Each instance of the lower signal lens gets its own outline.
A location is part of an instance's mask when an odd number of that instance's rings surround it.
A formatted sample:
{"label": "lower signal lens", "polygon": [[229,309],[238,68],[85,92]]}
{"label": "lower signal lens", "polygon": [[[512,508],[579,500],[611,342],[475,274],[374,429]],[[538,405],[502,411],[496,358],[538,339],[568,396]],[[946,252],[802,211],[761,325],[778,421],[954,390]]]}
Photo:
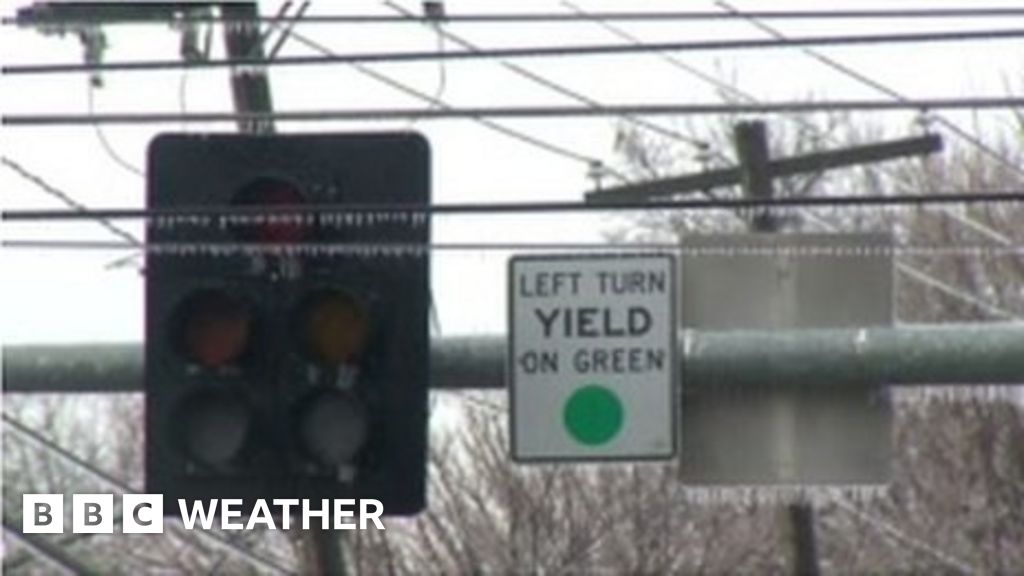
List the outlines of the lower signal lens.
{"label": "lower signal lens", "polygon": [[247,443],[252,422],[252,414],[250,406],[236,395],[224,390],[201,392],[185,400],[176,413],[176,424],[181,431],[182,449],[188,457],[199,463],[211,466],[225,465],[241,454]]}
{"label": "lower signal lens", "polygon": [[329,389],[315,393],[300,406],[298,417],[298,432],[302,447],[308,455],[322,464],[336,466],[350,463],[365,443],[368,429],[368,424],[365,408],[353,394],[334,389]]}
{"label": "lower signal lens", "polygon": [[185,357],[207,368],[219,368],[236,363],[245,352],[251,332],[251,320],[248,308],[237,299],[220,290],[204,290],[195,293],[184,299],[175,312],[178,348]]}

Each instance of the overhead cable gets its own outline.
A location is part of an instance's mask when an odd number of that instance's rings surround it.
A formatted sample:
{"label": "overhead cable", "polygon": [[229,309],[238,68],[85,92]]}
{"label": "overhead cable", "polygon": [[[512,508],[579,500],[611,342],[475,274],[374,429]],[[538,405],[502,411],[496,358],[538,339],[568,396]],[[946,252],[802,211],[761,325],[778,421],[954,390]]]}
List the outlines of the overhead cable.
{"label": "overhead cable", "polygon": [[965,97],[961,98],[934,98],[896,101],[890,100],[835,100],[815,102],[789,101],[745,103],[637,104],[603,105],[599,107],[581,106],[519,106],[416,108],[345,109],[262,112],[166,112],[160,113],[144,112],[85,114],[10,114],[0,117],[0,124],[12,126],[179,123],[192,122],[226,122],[270,120],[284,122],[346,121],[431,120],[493,118],[555,118],[617,116],[705,115],[712,114],[726,115],[807,112],[868,111],[892,111],[922,109],[964,109],[969,110],[1010,109],[1024,106],[1024,97]]}
{"label": "overhead cable", "polygon": [[[498,62],[508,70],[534,83],[596,110],[604,108],[604,104],[578,91],[572,89],[552,79],[509,60],[502,59]],[[623,119],[635,125],[676,140],[683,141],[691,145],[702,148],[706,145],[682,134],[676,130],[667,128],[633,115],[622,115]],[[465,49],[478,52],[485,49],[435,23],[434,28],[438,34]],[[393,2],[388,1],[385,5],[401,14],[412,17],[413,13]]]}
{"label": "overhead cable", "polygon": [[[1017,318],[1014,314],[986,300],[976,297],[905,262],[896,261],[896,269],[911,280],[924,285],[958,301],[966,303],[995,318]],[[675,68],[687,73],[744,102],[755,103],[759,101],[753,95],[702,71],[698,68],[687,63],[671,53],[659,52],[658,56]],[[959,215],[945,207],[938,207],[953,219],[968,226],[987,237],[1005,246],[1012,244],[1008,237],[972,219]],[[621,28],[604,20],[596,19],[595,23],[617,37],[635,45],[644,45],[643,40]],[[835,232],[837,227],[819,215],[807,209],[801,209],[799,213],[827,232]],[[593,15],[595,13],[585,11],[569,0],[563,0],[562,4],[575,13]],[[787,116],[802,125],[816,127],[800,116]],[[957,135],[964,136],[962,129]]]}
{"label": "overhead cable", "polygon": [[[0,159],[0,163],[12,170],[22,178],[33,184],[49,195],[57,199],[75,211],[81,213],[88,213],[90,208],[74,199],[71,195],[55,187],[36,174],[31,172],[20,164],[3,155]],[[141,245],[141,241],[132,234],[104,218],[89,217],[91,220],[95,220],[98,224],[119,238],[132,244]]]}
{"label": "overhead cable", "polygon": [[982,572],[969,564],[938,548],[910,536],[889,522],[882,520],[862,511],[842,498],[838,498],[833,502],[840,508],[894,539],[896,544],[909,546],[918,551],[923,552],[932,558],[939,561],[963,574],[978,574]]}
{"label": "overhead cable", "polygon": [[[610,167],[604,166],[600,160],[564,146],[530,134],[488,118],[478,116],[468,118],[491,130],[540,150],[568,159],[585,164],[587,167],[600,166],[604,173],[622,182],[629,180],[624,175]],[[431,108],[445,110],[452,109],[451,105],[435,96],[431,96],[365,64],[354,63],[350,65],[360,73],[407,95],[429,104]],[[292,36],[296,41],[324,55],[331,56],[338,54],[326,46],[294,30]]]}
{"label": "overhead cable", "polygon": [[[913,99],[904,94],[853,68],[844,64],[837,60],[805,45],[803,49],[804,53],[829,67],[854,80],[897,101],[907,102]],[[1008,159],[1003,155],[962,128],[957,124],[940,115],[934,115],[934,120],[941,124],[962,139],[970,143],[991,158],[1015,172],[1019,175],[1024,176],[1024,167]],[[778,41],[785,41],[792,38],[779,30],[748,15],[744,18],[751,22],[754,26],[770,35]],[[725,0],[719,0],[715,3],[730,13],[743,14]]]}
{"label": "overhead cable", "polygon": [[[755,17],[761,19],[808,20],[863,19],[901,19],[994,18],[1024,16],[1024,8],[990,7],[979,6],[971,8],[861,9],[817,10],[747,10],[734,14],[700,10],[688,11],[619,11],[593,12],[588,15],[536,12],[446,14],[439,19],[447,23],[486,24],[525,23],[561,23],[586,22],[598,19],[610,21],[686,21],[727,20],[746,17]],[[399,16],[385,15],[321,14],[302,18],[295,16],[262,16],[255,20],[262,23],[286,24],[300,21],[305,24],[420,24],[440,20],[435,16]],[[31,7],[19,10],[18,17],[3,17],[2,24],[24,26],[87,23],[97,23],[100,18],[80,9],[77,13],[52,14]],[[130,18],[120,17],[115,13],[103,18],[103,24],[165,24],[167,17],[160,13],[145,19],[137,14]],[[231,23],[252,21],[212,15],[187,15],[185,21],[200,23]]]}
{"label": "overhead cable", "polygon": [[[32,533],[25,533],[4,513],[2,524],[5,532],[29,548],[34,556],[39,557],[61,574],[65,574],[73,576],[90,576],[102,573],[79,561],[74,555],[70,554],[59,546],[50,542],[38,534]],[[6,559],[3,565],[7,566]]]}
{"label": "overhead cable", "polygon": [[186,62],[179,60],[166,60],[48,64],[19,64],[2,66],[0,73],[12,75],[67,73],[78,72],[142,71],[237,67],[289,66],[362,63],[391,63],[448,60],[477,60],[481,59],[586,56],[639,53],[655,51],[711,51],[802,47],[816,45],[870,45],[904,43],[917,43],[1007,40],[1024,37],[1024,29],[991,29],[985,30],[857,35],[826,35],[779,39],[746,39],[648,43],[639,46],[627,44],[574,45],[501,48],[473,51],[429,51],[339,54],[331,56],[305,56],[281,57],[274,59],[222,59]]}
{"label": "overhead cable", "polygon": [[923,206],[939,204],[1010,203],[1024,202],[1024,191],[980,192],[922,195],[847,195],[804,197],[680,199],[624,202],[609,200],[594,203],[574,202],[461,203],[424,205],[402,204],[277,205],[269,206],[245,205],[212,206],[148,209],[140,208],[77,210],[11,210],[0,213],[0,221],[16,222],[37,221],[67,221],[102,218],[107,220],[209,217],[264,218],[297,218],[318,216],[322,220],[331,216],[361,215],[374,221],[351,222],[350,225],[397,224],[416,224],[404,219],[410,216],[441,215],[586,212],[665,210],[749,210],[797,207],[850,207]]}
{"label": "overhead cable", "polygon": [[[811,48],[804,48],[803,53],[861,84],[897,101],[905,102],[911,100],[908,96],[873,78],[844,64],[837,60]],[[951,132],[989,157],[1019,175],[1024,176],[1024,168],[964,129],[954,122],[933,111],[929,111],[929,118],[940,124]],[[970,217],[946,209],[946,216],[959,224],[967,227],[978,233],[1004,245],[1010,244],[1011,240],[1008,236]],[[778,39],[784,39],[788,36],[780,30],[750,16],[745,16],[752,25]],[[729,13],[738,13],[742,12],[724,0],[715,2]]]}
{"label": "overhead cable", "polygon": [[[185,256],[207,255],[212,256],[253,256],[259,254],[286,256],[322,256],[415,257],[434,252],[472,252],[575,251],[679,254],[698,257],[761,257],[776,256],[799,257],[883,257],[904,255],[935,258],[962,257],[1024,257],[1024,245],[1007,246],[945,244],[941,245],[902,245],[886,246],[870,245],[789,247],[783,246],[733,246],[687,247],[671,242],[442,242],[421,243],[401,242],[344,242],[340,243],[302,242],[285,244],[187,241],[148,242],[142,249],[149,253]],[[35,250],[69,250],[114,251],[139,247],[116,241],[97,241],[73,239],[38,240],[7,239],[0,242],[3,248]],[[1017,319],[1012,313],[992,307],[994,317]]]}
{"label": "overhead cable", "polygon": [[[91,475],[101,481],[126,493],[133,493],[138,492],[122,480],[104,471],[46,437],[6,412],[2,412],[2,422],[9,426],[22,437],[26,438],[44,450],[86,471]],[[232,551],[248,562],[263,569],[282,574],[293,574],[291,570],[285,568],[244,548],[232,540],[211,532],[199,532],[203,537],[214,541],[220,546]],[[129,247],[135,246],[125,244]]]}

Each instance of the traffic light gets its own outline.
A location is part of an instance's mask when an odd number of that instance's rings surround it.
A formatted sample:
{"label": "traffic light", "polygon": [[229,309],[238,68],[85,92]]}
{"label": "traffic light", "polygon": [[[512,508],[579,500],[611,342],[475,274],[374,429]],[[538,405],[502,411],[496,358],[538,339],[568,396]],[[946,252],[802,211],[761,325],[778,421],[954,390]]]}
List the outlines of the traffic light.
{"label": "traffic light", "polygon": [[423,213],[400,209],[429,204],[429,149],[425,140],[413,133],[271,135],[169,134],[158,136],[149,147],[148,207],[155,211],[147,231],[145,361],[146,423],[146,491],[165,495],[168,514],[178,510],[177,499],[243,498],[248,509],[257,498],[373,498],[382,501],[385,515],[413,514],[424,508],[429,345],[428,332],[428,223]]}

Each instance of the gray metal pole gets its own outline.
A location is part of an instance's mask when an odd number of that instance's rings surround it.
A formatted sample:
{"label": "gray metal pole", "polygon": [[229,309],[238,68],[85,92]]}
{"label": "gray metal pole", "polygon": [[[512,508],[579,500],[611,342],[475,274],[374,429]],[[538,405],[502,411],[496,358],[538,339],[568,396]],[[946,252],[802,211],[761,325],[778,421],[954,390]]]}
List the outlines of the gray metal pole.
{"label": "gray metal pole", "polygon": [[[699,331],[685,329],[680,335],[681,386],[688,387],[738,386],[862,386],[864,382],[880,382],[900,386],[935,384],[983,385],[997,384],[1024,384],[1024,322],[980,324],[956,324],[848,329]],[[49,345],[4,346],[3,351],[3,389],[5,393],[129,393],[142,391],[143,357],[140,343],[123,344]],[[498,335],[434,340],[431,353],[431,387],[435,389],[497,389],[505,387],[506,339]]]}
{"label": "gray metal pole", "polygon": [[[772,170],[765,123],[759,122],[740,122],[734,128],[735,142],[744,192],[747,197],[764,199],[773,197]],[[793,546],[793,574],[800,576],[816,576],[820,574],[814,525],[814,511],[810,503],[794,502],[787,506],[786,523],[791,533]],[[776,232],[780,224],[771,212],[754,213],[750,223],[750,230],[757,233]],[[776,401],[776,418],[784,423],[788,430],[792,431],[795,417],[791,403],[787,400]]]}

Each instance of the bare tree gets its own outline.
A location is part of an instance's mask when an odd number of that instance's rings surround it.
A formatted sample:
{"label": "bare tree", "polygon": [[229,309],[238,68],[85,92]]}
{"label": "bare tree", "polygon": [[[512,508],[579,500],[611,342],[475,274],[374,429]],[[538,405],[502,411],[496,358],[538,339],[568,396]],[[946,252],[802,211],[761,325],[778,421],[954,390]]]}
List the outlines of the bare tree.
{"label": "bare tree", "polygon": [[[862,503],[838,502],[821,510],[823,566],[837,573],[975,571],[999,575],[1024,571],[1021,502],[1021,407],[1004,393],[972,392],[962,389],[943,401],[924,401],[918,394],[899,404],[894,439],[894,479],[887,497]],[[789,230],[890,231],[898,244],[922,248],[901,256],[901,263],[934,279],[929,285],[904,276],[897,286],[897,316],[903,322],[978,322],[1024,318],[1024,263],[1017,250],[1024,240],[1024,206],[1019,203],[884,211],[835,209],[804,212],[784,223]],[[934,194],[958,192],[1018,191],[1024,188],[1024,121],[984,138],[985,152],[970,144],[955,144],[941,155],[779,181],[780,196],[856,194]],[[849,117],[833,115],[772,124],[774,156],[783,156],[829,146],[865,143],[884,134],[881,128],[854,124]],[[623,224],[615,233],[617,239],[668,240],[709,231],[743,230],[735,214],[680,214],[654,211]],[[647,136],[625,126],[620,132],[619,147],[635,174],[653,177],[673,173],[682,162],[670,160],[687,154],[684,146]],[[723,123],[693,136],[722,151],[728,162],[730,126]],[[938,248],[977,247],[976,251],[956,255]],[[709,191],[716,196],[736,195],[736,190]],[[714,530],[714,521],[701,527]]]}

